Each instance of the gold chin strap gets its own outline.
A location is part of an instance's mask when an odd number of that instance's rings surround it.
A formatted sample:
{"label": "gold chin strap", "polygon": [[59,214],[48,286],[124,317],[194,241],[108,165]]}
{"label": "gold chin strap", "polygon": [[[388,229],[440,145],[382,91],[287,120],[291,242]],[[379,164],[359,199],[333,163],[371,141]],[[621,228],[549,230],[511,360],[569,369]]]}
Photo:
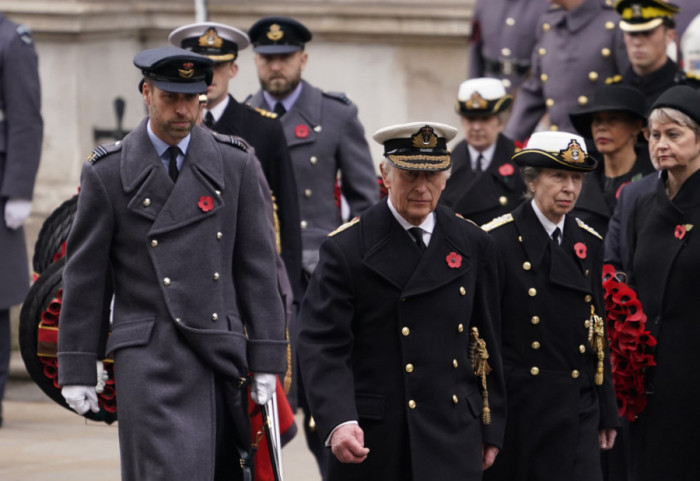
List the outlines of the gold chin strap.
{"label": "gold chin strap", "polygon": [[591,312],[589,332],[589,341],[593,350],[597,357],[597,365],[594,379],[595,385],[602,385],[604,376],[605,341],[604,321],[600,316],[596,315],[594,306],[591,304]]}
{"label": "gold chin strap", "polygon": [[470,362],[476,376],[481,379],[481,387],[483,400],[482,417],[482,423],[486,425],[491,424],[491,417],[488,397],[487,376],[492,370],[488,362],[489,355],[487,349],[485,341],[479,337],[479,333],[478,328],[472,326],[470,334],[469,356]]}

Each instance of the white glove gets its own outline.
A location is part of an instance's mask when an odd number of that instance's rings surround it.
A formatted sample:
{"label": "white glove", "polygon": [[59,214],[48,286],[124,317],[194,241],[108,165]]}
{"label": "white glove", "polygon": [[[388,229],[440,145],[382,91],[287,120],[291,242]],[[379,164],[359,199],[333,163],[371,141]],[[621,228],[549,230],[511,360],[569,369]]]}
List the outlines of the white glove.
{"label": "white glove", "polygon": [[23,225],[31,213],[32,202],[28,200],[16,198],[11,198],[6,201],[4,216],[6,226],[10,229],[15,230]]}
{"label": "white glove", "polygon": [[276,375],[267,373],[253,373],[253,378],[250,390],[251,390],[251,397],[256,404],[260,405],[264,405],[271,400],[276,391]]}
{"label": "white glove", "polygon": [[108,372],[104,368],[103,362],[98,360],[97,363],[97,383],[95,387],[95,391],[99,394],[103,392],[105,387],[106,382],[109,378]]}
{"label": "white glove", "polygon": [[69,407],[81,415],[85,414],[89,410],[96,413],[99,412],[99,409],[96,390],[94,386],[74,385],[69,385],[62,388],[61,393],[65,399]]}

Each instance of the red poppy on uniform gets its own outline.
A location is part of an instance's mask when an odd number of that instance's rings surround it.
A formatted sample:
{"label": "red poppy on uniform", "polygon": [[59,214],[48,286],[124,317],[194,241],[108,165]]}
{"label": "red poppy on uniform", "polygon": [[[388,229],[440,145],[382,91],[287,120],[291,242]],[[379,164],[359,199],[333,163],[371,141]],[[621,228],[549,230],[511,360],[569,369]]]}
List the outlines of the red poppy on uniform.
{"label": "red poppy on uniform", "polygon": [[581,242],[577,242],[574,246],[575,251],[577,256],[581,259],[585,259],[587,255],[587,248],[585,244]]}
{"label": "red poppy on uniform", "polygon": [[309,133],[309,129],[307,125],[303,124],[300,124],[295,127],[295,135],[299,138],[304,138],[308,137]]}
{"label": "red poppy on uniform", "polygon": [[675,227],[675,229],[674,236],[679,239],[683,239],[688,231],[689,231],[693,228],[693,224],[680,224]]}
{"label": "red poppy on uniform", "polygon": [[461,267],[462,261],[462,256],[458,254],[455,252],[451,252],[447,255],[446,259],[448,266],[453,269]]}
{"label": "red poppy on uniform", "polygon": [[509,176],[513,174],[514,172],[514,168],[512,164],[510,163],[506,163],[502,165],[501,165],[498,170],[499,174],[503,176]]}
{"label": "red poppy on uniform", "polygon": [[199,198],[198,206],[203,212],[207,212],[212,210],[214,206],[214,205],[212,197],[208,196],[203,196]]}

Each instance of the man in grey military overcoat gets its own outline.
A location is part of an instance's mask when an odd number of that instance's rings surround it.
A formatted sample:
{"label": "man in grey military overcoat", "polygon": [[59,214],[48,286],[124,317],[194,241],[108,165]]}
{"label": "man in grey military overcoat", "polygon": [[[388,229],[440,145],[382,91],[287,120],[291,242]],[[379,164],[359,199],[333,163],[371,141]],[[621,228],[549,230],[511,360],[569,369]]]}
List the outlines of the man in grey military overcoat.
{"label": "man in grey military overcoat", "polygon": [[[282,302],[277,289],[274,251],[252,153],[238,140],[212,133],[196,125],[200,93],[205,93],[213,62],[208,58],[173,46],[141,52],[133,60],[144,75],[143,97],[150,115],[120,143],[98,148],[83,167],[77,213],[68,241],[58,345],[59,379],[66,402],[79,413],[98,410],[95,362],[107,353],[113,356],[118,406],[122,480],[217,480],[243,479],[239,459],[245,458],[250,441],[245,392],[240,389],[244,377],[252,371],[251,398],[262,405],[275,393],[275,374],[285,371],[286,348]],[[111,327],[108,310],[113,296]]]}
{"label": "man in grey military overcoat", "polygon": [[25,238],[23,226],[30,213],[35,179],[40,160],[43,131],[43,122],[40,111],[41,107],[40,82],[38,72],[38,61],[31,35],[27,28],[12,22],[0,13],[0,115],[0,214],[3,218],[0,227],[0,427],[3,421],[2,402],[8,374],[11,349],[10,308],[22,302],[30,285]]}

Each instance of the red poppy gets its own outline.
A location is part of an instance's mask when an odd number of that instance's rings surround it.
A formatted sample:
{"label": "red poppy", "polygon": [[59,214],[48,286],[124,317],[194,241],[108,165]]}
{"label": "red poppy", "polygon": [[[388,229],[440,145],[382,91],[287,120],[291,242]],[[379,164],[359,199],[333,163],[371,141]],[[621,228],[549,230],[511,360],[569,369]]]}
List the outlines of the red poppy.
{"label": "red poppy", "polygon": [[501,165],[498,170],[499,174],[505,177],[505,176],[509,176],[513,174],[514,172],[514,168],[512,164],[510,163],[506,163],[502,165]]}
{"label": "red poppy", "polygon": [[299,138],[303,138],[301,139],[308,137],[309,133],[309,129],[307,125],[303,124],[300,124],[295,127],[295,135]]}
{"label": "red poppy", "polygon": [[684,238],[686,233],[686,229],[684,225],[679,225],[675,226],[675,231],[674,236],[679,239],[683,239]]}
{"label": "red poppy", "polygon": [[198,206],[203,212],[207,212],[212,210],[214,206],[214,203],[212,197],[208,196],[203,196],[199,198]]}
{"label": "red poppy", "polygon": [[447,255],[446,259],[448,266],[453,269],[461,267],[462,261],[462,256],[458,254],[455,252],[451,252]]}
{"label": "red poppy", "polygon": [[577,242],[574,246],[575,251],[577,256],[581,259],[585,259],[587,255],[587,248],[585,244],[581,242]]}
{"label": "red poppy", "polygon": [[624,182],[620,185],[615,194],[615,198],[619,200],[619,196],[622,189],[623,188],[631,182],[628,181],[626,182]]}

